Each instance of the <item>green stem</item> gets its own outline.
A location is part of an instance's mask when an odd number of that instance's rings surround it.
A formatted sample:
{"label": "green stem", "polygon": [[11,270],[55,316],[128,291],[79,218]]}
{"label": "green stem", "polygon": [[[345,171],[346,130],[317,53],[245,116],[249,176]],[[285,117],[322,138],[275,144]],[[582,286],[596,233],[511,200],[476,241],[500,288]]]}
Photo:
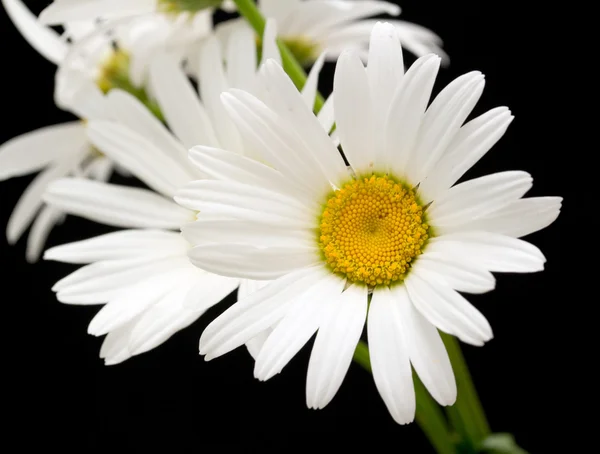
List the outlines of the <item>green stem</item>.
{"label": "green stem", "polygon": [[481,444],[482,441],[490,435],[491,431],[484,411],[476,391],[474,384],[467,366],[458,341],[455,337],[440,332],[449,355],[453,368],[456,379],[458,392],[458,397],[455,405],[448,409],[448,414],[451,421],[456,430],[465,438],[466,438],[473,449]]}
{"label": "green stem", "polygon": [[[416,374],[413,375],[417,406],[416,409],[416,420],[428,439],[435,449],[438,454],[455,454],[454,444],[444,416],[440,408],[432,398]],[[354,354],[354,360],[366,370],[372,373],[368,346],[362,340],[358,344]]]}
{"label": "green stem", "polygon": [[[278,38],[277,43],[281,55],[283,68],[294,83],[298,89],[302,89],[306,81],[307,74],[284,42]],[[266,21],[257,7],[253,0],[234,0],[239,13],[244,17],[253,28],[259,36],[263,37]],[[315,102],[315,111],[318,112],[322,107],[324,103],[324,98],[318,92]]]}

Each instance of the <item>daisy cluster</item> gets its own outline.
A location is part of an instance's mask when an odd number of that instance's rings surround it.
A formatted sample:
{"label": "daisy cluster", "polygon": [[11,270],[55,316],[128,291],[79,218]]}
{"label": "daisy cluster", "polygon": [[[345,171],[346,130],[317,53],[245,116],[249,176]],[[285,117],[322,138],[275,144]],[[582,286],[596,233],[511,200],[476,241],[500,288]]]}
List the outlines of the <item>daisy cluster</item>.
{"label": "daisy cluster", "polygon": [[[453,405],[457,395],[456,381],[440,331],[479,347],[494,337],[488,320],[462,294],[488,292],[495,288],[494,272],[534,272],[543,270],[545,259],[540,249],[520,238],[550,225],[560,213],[561,197],[524,197],[534,181],[526,171],[507,171],[465,181],[460,178],[501,139],[513,119],[510,109],[501,106],[470,119],[485,86],[484,75],[476,71],[460,76],[431,99],[436,75],[447,59],[438,35],[420,26],[388,17],[400,14],[398,6],[384,1],[322,0],[260,0],[258,5],[267,22],[260,37],[241,17],[213,25],[215,9],[235,13],[237,3],[219,0],[55,0],[36,18],[20,0],[1,0],[11,20],[31,46],[57,66],[54,99],[57,107],[75,114],[75,121],[36,130],[0,145],[0,180],[37,173],[12,212],[7,228],[8,242],[15,243],[31,225],[27,243],[27,260],[37,261],[52,228],[70,214],[119,228],[110,234],[46,249],[44,259],[83,265],[52,287],[60,303],[102,306],[87,328],[90,335],[105,336],[99,356],[110,366],[157,347],[237,289],[239,301],[213,321],[200,337],[200,352],[208,361],[245,345],[255,360],[254,376],[264,381],[281,372],[294,355],[316,334],[308,366],[306,396],[308,408],[324,408],[342,384],[365,326],[375,384],[393,419],[401,425],[412,421],[416,412],[413,369],[439,405]],[[283,69],[280,44],[310,71],[301,91]],[[333,93],[321,104],[318,92],[319,75],[325,61],[336,61]],[[112,173],[119,172],[131,185],[111,184]],[[407,50],[418,58],[409,68],[402,57]],[[372,19],[387,14],[387,23]]]}

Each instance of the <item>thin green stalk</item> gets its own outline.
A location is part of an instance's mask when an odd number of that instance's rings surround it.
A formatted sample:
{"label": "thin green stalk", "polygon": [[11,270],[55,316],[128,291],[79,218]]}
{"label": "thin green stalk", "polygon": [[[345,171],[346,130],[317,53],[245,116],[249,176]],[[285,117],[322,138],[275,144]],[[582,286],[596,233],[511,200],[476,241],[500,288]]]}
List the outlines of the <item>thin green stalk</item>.
{"label": "thin green stalk", "polygon": [[441,332],[441,335],[449,355],[453,368],[456,379],[458,391],[458,397],[453,409],[449,409],[449,416],[456,430],[462,435],[467,438],[472,446],[479,446],[482,441],[490,435],[491,431],[484,411],[480,401],[460,347],[458,340],[453,336]]}
{"label": "thin green stalk", "polygon": [[[281,55],[283,68],[294,83],[298,89],[302,89],[306,81],[307,74],[284,42],[278,38],[277,43]],[[253,28],[259,36],[263,37],[266,21],[257,7],[253,0],[234,0],[239,13],[244,17]],[[322,107],[324,103],[324,99],[318,92],[315,102],[315,111],[318,112]]]}
{"label": "thin green stalk", "polygon": [[[454,444],[444,416],[440,408],[432,398],[416,374],[413,375],[417,406],[416,411],[416,420],[428,439],[435,449],[438,454],[455,454]],[[354,360],[366,370],[371,373],[372,372],[368,347],[362,340],[358,344],[354,354]]]}

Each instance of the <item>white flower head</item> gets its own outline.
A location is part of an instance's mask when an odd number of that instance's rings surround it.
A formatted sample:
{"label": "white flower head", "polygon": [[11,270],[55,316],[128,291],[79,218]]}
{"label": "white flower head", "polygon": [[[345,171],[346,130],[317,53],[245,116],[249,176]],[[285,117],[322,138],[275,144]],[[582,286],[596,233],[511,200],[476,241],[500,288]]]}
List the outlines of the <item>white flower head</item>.
{"label": "white flower head", "polygon": [[[410,423],[416,414],[411,364],[433,397],[443,406],[455,403],[456,386],[451,364],[437,329],[478,347],[493,337],[487,319],[458,292],[481,293],[494,289],[495,280],[491,272],[531,272],[543,270],[545,259],[537,247],[517,238],[548,226],[560,214],[560,197],[522,198],[532,185],[532,176],[520,171],[503,172],[455,184],[504,134],[513,117],[507,107],[496,108],[464,124],[482,93],[485,80],[480,72],[467,73],[451,83],[427,107],[441,59],[435,55],[422,56],[406,72],[396,26],[379,22],[372,32],[367,69],[355,52],[344,52],[337,63],[333,96],[335,122],[347,164],[333,142],[276,62],[266,62],[263,74],[270,95],[262,101],[242,90],[230,90],[221,97],[244,138],[253,143],[268,166],[234,158],[230,152],[198,148],[190,155],[213,180],[196,181],[181,189],[175,199],[183,206],[199,211],[196,222],[182,230],[192,244],[199,235],[211,239],[211,243],[198,243],[190,252],[191,261],[204,270],[232,277],[274,281],[238,302],[208,326],[200,340],[200,351],[208,360],[229,352],[268,328],[273,328],[255,362],[255,376],[263,381],[277,374],[317,331],[308,369],[306,396],[310,408],[322,408],[332,399],[343,380],[366,321],[374,381],[395,422]],[[219,177],[225,165],[236,179]]]}
{"label": "white flower head", "polygon": [[[221,92],[230,87],[242,87],[258,94],[262,91],[256,77],[257,57],[253,35],[241,29],[233,38],[230,47],[223,52],[217,39],[213,36],[202,45],[198,65],[200,99],[185,74],[177,57],[166,53],[155,56],[150,65],[148,84],[172,133],[137,98],[119,89],[113,89],[106,96],[106,104],[112,118],[88,121],[87,136],[96,149],[144,182],[149,189],[134,188],[73,178],[62,179],[49,185],[43,198],[54,209],[110,225],[128,229],[88,240],[56,247],[47,250],[44,258],[86,265],[55,285],[58,301],[77,305],[105,304],[90,324],[88,333],[99,336],[107,334],[101,352],[106,364],[116,364],[158,346],[179,330],[184,328],[238,287],[241,298],[268,283],[215,275],[195,267],[187,257],[191,244],[176,231],[195,220],[196,212],[179,206],[172,200],[176,190],[186,183],[205,176],[187,157],[187,149],[199,143],[210,147],[230,147],[236,150],[233,160],[251,160],[241,154],[252,155],[251,144],[243,141],[224,109],[220,99]],[[267,58],[279,58],[275,40],[275,26],[270,20],[265,33],[263,55]],[[247,341],[248,350],[255,355],[260,349],[266,334],[260,333]],[[314,103],[317,77],[313,74],[314,84],[307,88],[307,103]],[[214,241],[200,233],[194,237],[196,243]],[[233,178],[226,165],[219,170]],[[228,63],[225,68],[223,55],[227,55]]]}
{"label": "white flower head", "polygon": [[[368,45],[371,33],[376,21],[372,16],[383,15],[399,16],[401,10],[396,4],[386,1],[366,0],[259,0],[258,4],[264,16],[277,20],[280,37],[288,46],[297,59],[304,65],[312,64],[321,52],[327,49],[327,59],[333,61],[346,49],[354,49],[364,61],[368,54]],[[442,48],[442,40],[433,32],[419,25],[399,20],[393,20],[389,22],[395,26],[405,49],[418,56],[433,52],[444,57],[443,61],[447,63],[448,59]],[[232,29],[248,25],[242,20],[225,22],[217,26],[217,32],[225,40]]]}
{"label": "white flower head", "polygon": [[[40,23],[20,0],[2,0],[3,5],[14,24],[31,46],[47,59],[58,66],[55,81],[55,101],[58,106],[73,113],[83,120],[109,120],[114,118],[107,109],[103,92],[118,87],[132,93],[157,113],[156,105],[145,89],[150,60],[158,52],[168,52],[182,60],[211,26],[204,26],[202,34],[184,33],[175,23],[161,16],[147,16],[131,19],[121,19],[98,25],[90,21],[64,23],[65,33],[61,36],[52,29]],[[37,261],[50,230],[64,218],[64,213],[43,205],[42,197],[45,187],[51,182],[67,175],[106,181],[112,173],[114,167],[110,160],[100,154],[86,138],[86,123],[76,121],[40,129],[12,139],[0,147],[0,180],[11,178],[43,170],[22,195],[10,218],[7,229],[7,238],[11,244],[17,241],[29,225],[34,222],[28,239],[27,256],[28,261]]]}

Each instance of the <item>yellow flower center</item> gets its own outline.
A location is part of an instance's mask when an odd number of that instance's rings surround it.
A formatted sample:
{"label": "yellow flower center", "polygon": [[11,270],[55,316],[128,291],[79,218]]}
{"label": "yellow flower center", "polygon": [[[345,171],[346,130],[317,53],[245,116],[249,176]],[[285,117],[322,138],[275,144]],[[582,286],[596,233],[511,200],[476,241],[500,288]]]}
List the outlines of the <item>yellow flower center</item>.
{"label": "yellow flower center", "polygon": [[363,283],[369,286],[387,285],[404,279],[411,265],[411,261],[421,253],[428,238],[429,227],[425,221],[424,209],[419,203],[413,190],[405,187],[388,176],[373,176],[351,181],[333,193],[327,202],[321,218],[319,234],[319,244],[327,263],[335,273],[343,274],[349,281]]}

